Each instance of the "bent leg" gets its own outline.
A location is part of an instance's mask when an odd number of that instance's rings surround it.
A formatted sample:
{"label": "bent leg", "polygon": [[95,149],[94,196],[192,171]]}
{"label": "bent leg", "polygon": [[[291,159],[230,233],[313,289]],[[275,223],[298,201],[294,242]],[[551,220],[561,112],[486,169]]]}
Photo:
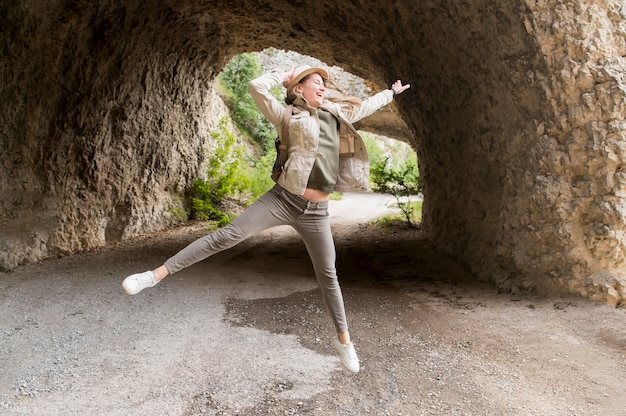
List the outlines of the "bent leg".
{"label": "bent leg", "polygon": [[276,193],[271,190],[254,203],[229,225],[196,240],[167,260],[164,265],[167,270],[168,274],[172,274],[192,265],[213,255],[236,245],[259,231],[278,225],[285,224],[289,219],[290,212],[285,207]]}

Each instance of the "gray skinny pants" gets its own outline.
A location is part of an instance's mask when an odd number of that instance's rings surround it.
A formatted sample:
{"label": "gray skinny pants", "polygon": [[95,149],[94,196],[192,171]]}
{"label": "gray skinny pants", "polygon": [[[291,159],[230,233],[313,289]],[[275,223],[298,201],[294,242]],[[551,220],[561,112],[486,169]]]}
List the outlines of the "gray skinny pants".
{"label": "gray skinny pants", "polygon": [[336,253],[328,213],[328,201],[312,202],[286,191],[276,184],[272,189],[262,196],[229,225],[194,241],[165,262],[166,269],[172,274],[206,258],[236,245],[261,230],[280,225],[290,225],[295,229],[303,240],[312,262],[325,304],[330,313],[337,332],[346,332],[348,328],[343,299],[336,272]]}

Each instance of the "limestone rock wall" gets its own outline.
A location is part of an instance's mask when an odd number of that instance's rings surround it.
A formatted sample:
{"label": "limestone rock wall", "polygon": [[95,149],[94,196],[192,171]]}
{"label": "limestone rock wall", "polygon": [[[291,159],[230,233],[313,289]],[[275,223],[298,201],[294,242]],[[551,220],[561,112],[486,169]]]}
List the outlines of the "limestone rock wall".
{"label": "limestone rock wall", "polygon": [[625,233],[624,214],[624,134],[625,12],[622,0],[549,0],[355,1],[345,2],[295,0],[291,1],[154,0],[48,1],[7,0],[0,5],[0,70],[2,77],[0,112],[0,264],[7,269],[21,262],[88,249],[166,227],[173,221],[172,208],[198,172],[208,140],[208,125],[217,113],[211,90],[211,81],[234,54],[274,47],[310,55],[362,77],[374,93],[399,78],[411,82],[413,88],[366,127],[410,142],[418,152],[425,193],[424,232],[438,248],[464,261],[480,279],[491,281],[504,290],[566,290],[602,299],[616,305],[623,303]]}
{"label": "limestone rock wall", "polygon": [[506,211],[510,219],[503,230],[516,262],[524,265],[526,280],[537,282],[536,276],[546,275],[558,286],[595,298],[604,299],[615,305],[624,304],[625,270],[625,231],[626,195],[624,167],[626,144],[626,7],[619,1],[551,2],[527,2],[530,12],[524,19],[526,30],[535,36],[547,67],[547,76],[535,72],[534,77],[540,82],[554,118],[532,120],[537,127],[534,143],[529,149],[533,167],[522,172],[526,189],[521,192],[519,178],[510,178],[507,188],[518,192],[510,191],[512,206],[520,205],[532,191],[532,204],[526,216],[513,216],[511,210]]}
{"label": "limestone rock wall", "polygon": [[[51,2],[5,2],[2,44],[3,99],[0,105],[3,118],[0,148],[0,218],[2,224],[0,265],[7,269],[23,262],[84,250],[163,228],[179,220],[172,212],[179,206],[184,189],[196,175],[203,155],[199,150],[207,140],[215,101],[209,86],[213,75],[207,56],[217,54],[210,45],[196,42],[190,35],[198,31],[197,22],[187,22],[166,7],[146,8],[140,3],[125,5],[121,2]],[[195,49],[195,53],[180,55],[181,46]]]}
{"label": "limestone rock wall", "polygon": [[[446,6],[451,18],[433,8],[426,31],[438,29],[453,41],[431,42],[438,47],[427,56],[428,73],[437,74],[427,87],[431,91],[444,84],[438,92],[450,101],[437,103],[437,113],[449,112],[449,117],[427,116],[426,126],[439,128],[424,132],[421,159],[427,186],[426,226],[442,249],[463,259],[479,277],[493,281],[504,290],[570,291],[624,306],[625,267],[624,258],[624,182],[623,178],[624,120],[624,50],[626,10],[620,1],[530,1],[525,4],[476,3],[471,7],[461,2],[454,8]],[[464,25],[465,34],[453,30]],[[442,55],[440,45],[450,46]],[[451,125],[431,122],[448,120]],[[432,65],[445,56],[439,67]],[[449,175],[451,167],[459,174]]]}

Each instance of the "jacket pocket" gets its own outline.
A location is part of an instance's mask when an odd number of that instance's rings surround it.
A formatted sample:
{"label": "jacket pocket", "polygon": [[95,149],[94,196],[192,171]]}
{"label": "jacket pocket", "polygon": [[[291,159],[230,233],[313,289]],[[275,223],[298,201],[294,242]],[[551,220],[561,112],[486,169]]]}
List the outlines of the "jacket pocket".
{"label": "jacket pocket", "polygon": [[335,190],[342,192],[367,191],[369,188],[369,163],[359,158],[347,156],[349,157],[340,157],[339,162],[339,172]]}
{"label": "jacket pocket", "polygon": [[312,151],[308,151],[300,149],[291,153],[287,161],[284,166],[283,171],[279,179],[279,185],[293,193],[300,195],[304,193],[312,167],[315,161],[316,153]]}
{"label": "jacket pocket", "polygon": [[[354,136],[345,132],[344,134],[340,134],[339,154],[344,155],[349,155],[354,154],[355,150],[354,140]],[[341,133],[341,128],[340,131]]]}

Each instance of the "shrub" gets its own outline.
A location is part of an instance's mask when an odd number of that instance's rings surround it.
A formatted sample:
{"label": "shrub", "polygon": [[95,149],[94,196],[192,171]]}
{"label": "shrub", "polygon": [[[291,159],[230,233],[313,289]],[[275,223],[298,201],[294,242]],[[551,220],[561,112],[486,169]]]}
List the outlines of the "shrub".
{"label": "shrub", "polygon": [[246,174],[250,182],[249,191],[251,195],[251,200],[256,200],[275,185],[271,178],[271,174],[275,158],[275,151],[273,151],[264,155],[255,161],[250,161]]}
{"label": "shrub", "polygon": [[420,189],[419,177],[417,171],[417,165],[410,160],[406,161],[404,165],[397,167],[391,166],[388,162],[390,158],[386,158],[374,164],[371,168],[371,176],[375,184],[374,189],[375,192],[388,193],[394,196],[400,209],[404,215],[407,222],[410,226],[415,226],[413,219],[413,212],[414,208],[410,200],[410,196],[418,194]]}
{"label": "shrub", "polygon": [[419,193],[420,189],[419,175],[417,167],[417,155],[414,151],[406,152],[407,145],[396,141],[386,145],[384,149],[378,145],[377,141],[368,135],[364,135],[370,158],[370,181],[375,192],[391,194],[395,199],[407,222],[411,226],[415,226],[415,217],[416,205],[411,203],[410,197]]}
{"label": "shrub", "polygon": [[250,181],[246,174],[247,167],[244,158],[244,147],[238,144],[233,133],[228,130],[228,117],[223,117],[219,122],[217,130],[211,133],[211,137],[216,141],[216,148],[208,158],[207,163],[206,180],[197,179],[189,192],[191,219],[216,220],[222,225],[231,221],[231,217],[214,206],[222,201],[227,195],[236,195],[247,191],[250,187]]}

